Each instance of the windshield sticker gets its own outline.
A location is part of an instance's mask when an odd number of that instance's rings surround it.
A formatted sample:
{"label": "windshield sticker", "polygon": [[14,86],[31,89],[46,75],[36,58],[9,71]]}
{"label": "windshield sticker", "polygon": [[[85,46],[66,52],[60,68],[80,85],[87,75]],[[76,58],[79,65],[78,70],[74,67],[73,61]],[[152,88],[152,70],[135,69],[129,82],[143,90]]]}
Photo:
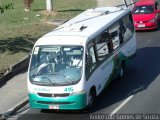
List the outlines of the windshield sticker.
{"label": "windshield sticker", "polygon": [[43,88],[34,88],[34,91],[37,92],[49,92],[50,90],[51,89]]}
{"label": "windshield sticker", "polygon": [[45,52],[56,52],[56,53],[60,51],[60,47],[54,47],[50,48],[43,48],[42,51]]}
{"label": "windshield sticker", "polygon": [[70,51],[72,49],[70,48],[64,48],[64,51]]}
{"label": "windshield sticker", "polygon": [[39,47],[36,47],[34,51],[34,54],[37,55],[39,51]]}

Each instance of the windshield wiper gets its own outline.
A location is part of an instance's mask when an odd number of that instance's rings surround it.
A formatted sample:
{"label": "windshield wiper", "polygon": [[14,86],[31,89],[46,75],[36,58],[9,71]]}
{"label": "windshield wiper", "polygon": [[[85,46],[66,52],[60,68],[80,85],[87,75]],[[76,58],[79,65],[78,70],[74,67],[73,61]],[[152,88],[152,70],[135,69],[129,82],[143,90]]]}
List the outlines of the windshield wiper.
{"label": "windshield wiper", "polygon": [[74,82],[70,79],[67,77],[65,77],[67,76],[62,74],[60,75],[64,76],[64,78],[70,82],[72,84],[74,84]]}
{"label": "windshield wiper", "polygon": [[43,76],[35,76],[38,77],[43,79],[43,78],[48,80],[54,87],[55,85],[55,83],[47,77]]}
{"label": "windshield wiper", "polygon": [[58,75],[63,76],[66,80],[72,84],[74,84],[74,82],[70,79],[67,77],[66,76],[66,75],[58,73],[53,73],[49,75]]}

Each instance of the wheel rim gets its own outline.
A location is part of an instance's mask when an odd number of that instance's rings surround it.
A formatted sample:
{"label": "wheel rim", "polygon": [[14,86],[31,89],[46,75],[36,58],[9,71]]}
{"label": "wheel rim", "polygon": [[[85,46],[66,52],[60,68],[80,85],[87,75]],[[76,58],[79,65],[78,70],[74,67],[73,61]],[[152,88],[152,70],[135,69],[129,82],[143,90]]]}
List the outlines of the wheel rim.
{"label": "wheel rim", "polygon": [[93,97],[90,93],[89,98],[89,106],[92,107],[93,103]]}
{"label": "wheel rim", "polygon": [[122,67],[121,66],[120,73],[120,77],[122,77],[124,73],[124,71]]}

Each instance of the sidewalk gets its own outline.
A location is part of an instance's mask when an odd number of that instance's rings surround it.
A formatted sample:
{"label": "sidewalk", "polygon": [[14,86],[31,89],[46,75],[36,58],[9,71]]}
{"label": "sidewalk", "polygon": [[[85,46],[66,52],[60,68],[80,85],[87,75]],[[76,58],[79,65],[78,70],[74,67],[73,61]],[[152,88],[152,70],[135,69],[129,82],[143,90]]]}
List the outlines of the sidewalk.
{"label": "sidewalk", "polygon": [[8,110],[12,108],[17,104],[25,99],[26,99],[27,95],[27,82],[26,73],[24,72],[25,73],[21,73],[17,75],[4,84],[5,85],[0,86],[0,99],[1,97],[0,102],[0,114],[3,113],[7,112]]}
{"label": "sidewalk", "polygon": [[123,0],[97,0],[97,5],[98,7],[105,6],[115,6],[124,4]]}
{"label": "sidewalk", "polygon": [[[124,0],[97,0],[97,5],[98,7],[107,6],[107,7],[110,6],[118,6],[125,5],[125,4]],[[133,4],[134,3],[138,1],[139,0],[126,0],[127,5]],[[134,7],[132,6],[134,5],[130,6],[128,7],[130,8]]]}
{"label": "sidewalk", "polygon": [[[9,110],[19,103],[23,101],[28,97],[27,94],[28,94],[27,91],[27,74],[28,73],[25,72],[21,73],[17,75],[11,79],[6,83],[4,85],[0,85],[0,114],[7,112]],[[97,0],[97,5],[98,7],[103,6],[114,6],[122,4],[124,4],[123,1],[124,0]],[[109,2],[106,2],[107,1]]]}

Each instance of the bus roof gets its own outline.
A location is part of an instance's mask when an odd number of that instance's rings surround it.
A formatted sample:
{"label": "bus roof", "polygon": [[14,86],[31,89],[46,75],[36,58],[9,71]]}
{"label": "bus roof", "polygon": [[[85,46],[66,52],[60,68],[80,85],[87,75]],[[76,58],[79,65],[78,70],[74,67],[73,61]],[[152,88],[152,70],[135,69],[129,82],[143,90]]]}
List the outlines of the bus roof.
{"label": "bus roof", "polygon": [[[63,39],[67,38],[69,39],[66,39],[66,42],[70,42],[68,40],[73,40],[71,39],[68,38],[83,38],[78,42],[86,42],[89,38],[91,39],[96,35],[100,33],[105,30],[105,28],[109,26],[116,21],[117,21],[117,19],[121,17],[130,11],[130,10],[126,8],[108,7],[100,7],[102,8],[97,8],[89,9],[83,12],[74,18],[65,23],[39,39],[38,43],[41,44],[47,43],[51,43],[51,39],[52,41],[52,43],[56,41],[53,40],[54,38]],[[77,40],[75,39],[74,39],[75,41]],[[44,40],[45,42],[43,42]],[[57,41],[55,42],[57,43]],[[72,42],[74,41],[70,41]],[[64,41],[63,42],[64,44]]]}

